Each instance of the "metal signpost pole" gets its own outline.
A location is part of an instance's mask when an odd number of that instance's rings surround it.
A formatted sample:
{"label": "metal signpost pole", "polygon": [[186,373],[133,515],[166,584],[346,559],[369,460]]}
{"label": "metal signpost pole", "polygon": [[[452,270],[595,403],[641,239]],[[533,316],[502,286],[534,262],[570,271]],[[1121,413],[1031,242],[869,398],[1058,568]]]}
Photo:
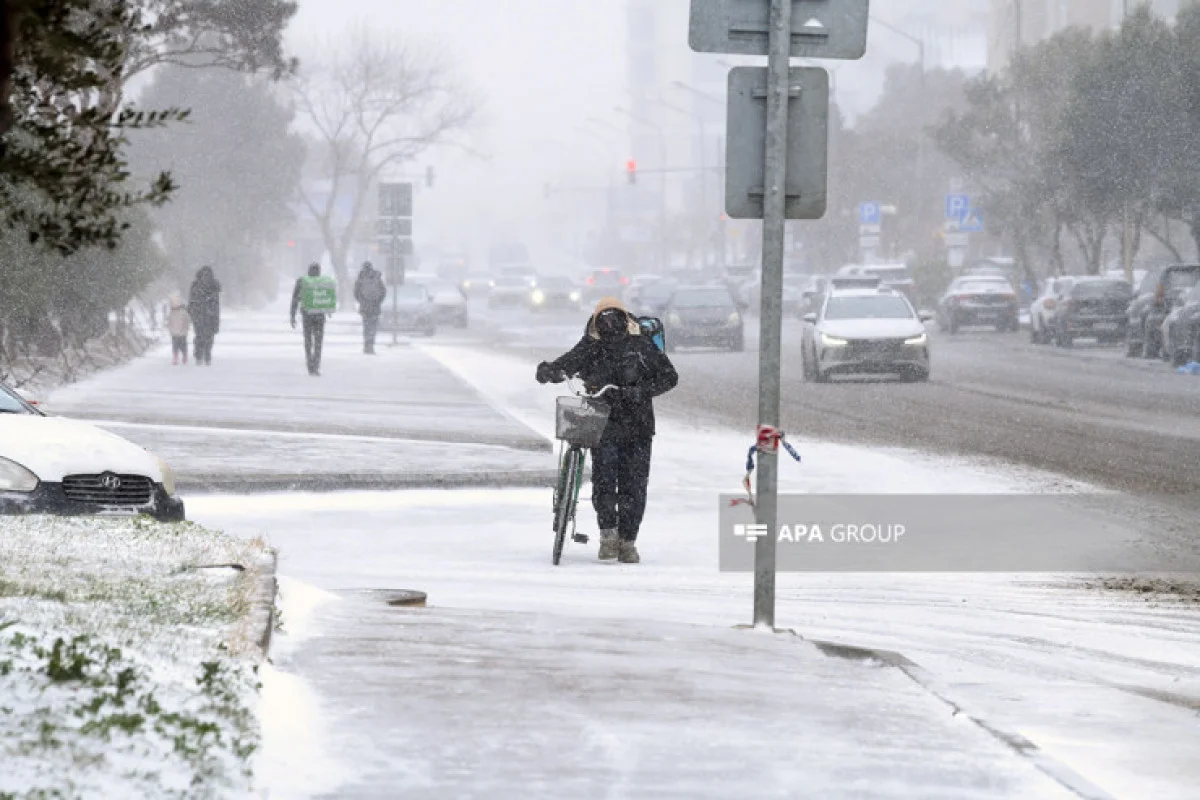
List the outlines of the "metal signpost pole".
{"label": "metal signpost pole", "polygon": [[[768,81],[761,296],[759,384],[759,426],[779,427],[783,264],[785,237],[785,215],[792,0],[771,0],[769,27]],[[757,539],[755,559],[754,626],[775,629],[775,608],[778,457],[774,446],[760,449],[756,497],[756,522],[765,526],[767,534]]]}

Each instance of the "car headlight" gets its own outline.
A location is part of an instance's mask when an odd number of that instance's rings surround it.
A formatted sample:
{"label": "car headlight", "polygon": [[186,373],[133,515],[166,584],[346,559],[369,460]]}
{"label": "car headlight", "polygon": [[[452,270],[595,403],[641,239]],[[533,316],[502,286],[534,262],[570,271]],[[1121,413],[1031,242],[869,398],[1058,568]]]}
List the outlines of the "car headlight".
{"label": "car headlight", "polygon": [[155,454],[152,454],[156,460],[162,476],[162,485],[167,496],[174,496],[176,492],[176,485],[175,476],[173,471],[167,462]]}
{"label": "car headlight", "polygon": [[578,291],[572,291],[569,296],[570,300],[573,302],[580,302],[582,297],[581,293]]}
{"label": "car headlight", "polygon": [[539,289],[540,290],[535,290],[532,294],[532,299],[533,303],[538,304],[544,303],[545,299],[545,295],[543,291]]}
{"label": "car headlight", "polygon": [[830,347],[844,346],[848,344],[847,340],[842,338],[834,337],[821,332],[820,337],[822,342],[825,346]]}
{"label": "car headlight", "polygon": [[681,324],[681,320],[677,313],[670,313],[667,317],[667,322],[673,325],[677,325]]}
{"label": "car headlight", "polygon": [[32,492],[39,484],[39,480],[35,474],[19,463],[0,457],[0,491],[20,492],[25,493]]}
{"label": "car headlight", "polygon": [[926,333],[922,333],[918,335],[905,340],[905,345],[923,345],[927,343],[928,337]]}
{"label": "car headlight", "polygon": [[469,280],[464,280],[463,283],[463,287],[466,289],[470,289],[472,284],[473,283]]}
{"label": "car headlight", "polygon": [[731,325],[737,324],[741,321],[740,314],[735,311],[730,314],[727,321]]}

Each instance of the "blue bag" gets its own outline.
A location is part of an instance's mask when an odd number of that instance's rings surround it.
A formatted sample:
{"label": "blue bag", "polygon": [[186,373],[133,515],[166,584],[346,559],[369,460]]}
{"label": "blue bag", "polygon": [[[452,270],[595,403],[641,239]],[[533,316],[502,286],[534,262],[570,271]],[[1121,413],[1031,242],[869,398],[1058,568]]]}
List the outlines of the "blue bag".
{"label": "blue bag", "polygon": [[643,335],[650,337],[654,343],[661,352],[665,352],[665,330],[662,321],[655,317],[636,317]]}

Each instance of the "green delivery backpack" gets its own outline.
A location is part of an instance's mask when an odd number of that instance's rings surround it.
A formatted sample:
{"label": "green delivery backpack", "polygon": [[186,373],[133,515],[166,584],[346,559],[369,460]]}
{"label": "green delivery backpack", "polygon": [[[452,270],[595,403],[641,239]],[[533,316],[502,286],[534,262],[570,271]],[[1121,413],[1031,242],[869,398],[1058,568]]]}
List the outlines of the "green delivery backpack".
{"label": "green delivery backpack", "polygon": [[330,276],[303,276],[301,280],[301,306],[304,312],[310,314],[318,314],[331,313],[337,310],[337,287],[336,280]]}

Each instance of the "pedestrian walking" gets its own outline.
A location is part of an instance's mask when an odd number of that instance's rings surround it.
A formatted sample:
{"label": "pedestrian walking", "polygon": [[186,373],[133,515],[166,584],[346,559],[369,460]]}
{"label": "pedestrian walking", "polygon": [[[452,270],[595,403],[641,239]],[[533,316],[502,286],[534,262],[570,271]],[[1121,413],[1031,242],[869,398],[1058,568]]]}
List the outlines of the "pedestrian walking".
{"label": "pedestrian walking", "polygon": [[640,559],[636,544],[646,505],[655,423],[652,399],[674,388],[679,380],[675,368],[650,335],[646,335],[639,320],[628,313],[618,298],[604,298],[598,303],[581,340],[571,350],[553,361],[539,363],[535,376],[540,383],[559,382],[573,375],[581,378],[590,393],[609,385],[619,387],[604,394],[603,400],[612,406],[599,446],[593,449],[592,495],[601,534],[599,556],[601,560],[617,559],[623,563],[638,563]]}
{"label": "pedestrian walking", "polygon": [[296,328],[296,316],[298,311],[302,311],[302,319],[306,362],[309,374],[313,376],[319,376],[322,356],[324,334],[327,316],[336,310],[336,282],[333,278],[322,276],[320,265],[314,262],[308,269],[307,275],[297,279],[292,298],[290,310],[290,320],[292,328]]}
{"label": "pedestrian walking", "polygon": [[364,353],[373,355],[382,305],[387,295],[387,289],[381,274],[369,261],[364,263],[355,283],[355,298],[359,306],[359,312],[362,318],[363,325]]}
{"label": "pedestrian walking", "polygon": [[170,310],[167,316],[167,326],[172,342],[172,364],[177,365],[181,362],[186,366],[188,355],[188,335],[191,324],[191,318],[179,295],[175,293],[170,300]]}
{"label": "pedestrian walking", "polygon": [[220,328],[220,300],[221,286],[215,277],[212,267],[204,266],[198,272],[190,290],[187,308],[195,335],[194,347],[195,361],[196,365],[211,365],[214,339]]}

